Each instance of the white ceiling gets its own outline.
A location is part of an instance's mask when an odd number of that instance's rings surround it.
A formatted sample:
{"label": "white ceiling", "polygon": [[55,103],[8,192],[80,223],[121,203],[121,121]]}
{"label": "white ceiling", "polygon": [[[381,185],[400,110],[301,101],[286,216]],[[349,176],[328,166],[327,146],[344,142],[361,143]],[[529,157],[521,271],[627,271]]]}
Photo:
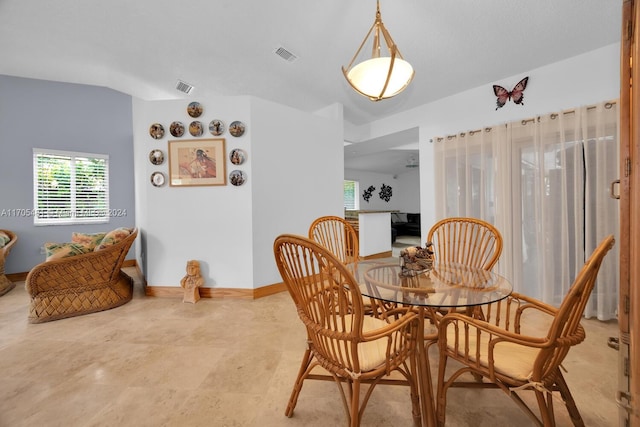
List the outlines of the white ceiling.
{"label": "white ceiling", "polygon": [[[343,78],[341,67],[347,65],[373,22],[376,4],[374,0],[324,0],[312,2],[301,0],[109,0],[0,0],[0,74],[104,86],[147,100],[183,98],[188,97],[175,89],[178,78],[196,87],[188,98],[196,99],[219,95],[252,95],[311,112],[335,103],[344,105],[345,120],[357,126],[457,93],[593,50],[620,41],[621,0],[381,0],[382,20],[404,56],[414,67],[416,75],[409,88],[395,98],[374,103],[354,92]],[[299,58],[293,62],[287,62],[273,52],[282,46]],[[345,147],[345,166],[356,168],[373,167],[350,157]],[[398,162],[404,167],[408,158],[407,152],[394,150]],[[369,159],[384,157],[387,165],[392,159],[370,152]],[[395,138],[399,145],[418,141]],[[461,67],[461,63],[475,64],[471,67]]]}

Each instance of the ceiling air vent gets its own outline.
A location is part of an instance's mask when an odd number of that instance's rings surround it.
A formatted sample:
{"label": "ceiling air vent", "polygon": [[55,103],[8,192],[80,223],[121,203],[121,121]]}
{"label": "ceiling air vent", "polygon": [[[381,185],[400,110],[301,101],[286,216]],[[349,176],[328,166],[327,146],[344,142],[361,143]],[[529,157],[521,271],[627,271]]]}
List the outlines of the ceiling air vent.
{"label": "ceiling air vent", "polygon": [[180,80],[178,80],[176,86],[177,90],[190,95],[191,91],[195,88],[193,86],[187,83]]}
{"label": "ceiling air vent", "polygon": [[291,63],[296,61],[298,58],[297,56],[285,48],[281,46],[276,48],[273,52],[277,55],[279,56],[283,59]]}

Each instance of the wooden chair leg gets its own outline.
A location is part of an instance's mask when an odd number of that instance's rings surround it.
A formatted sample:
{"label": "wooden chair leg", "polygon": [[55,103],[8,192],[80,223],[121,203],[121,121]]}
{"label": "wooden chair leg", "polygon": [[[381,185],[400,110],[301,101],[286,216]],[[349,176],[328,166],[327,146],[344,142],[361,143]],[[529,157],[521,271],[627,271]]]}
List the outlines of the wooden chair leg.
{"label": "wooden chair leg", "polygon": [[[553,417],[553,408],[549,409],[549,405],[553,405],[553,399],[550,393],[534,390],[540,413],[542,421],[542,424],[546,427],[555,427],[555,421]],[[547,395],[549,399],[545,399],[545,395]]]}
{"label": "wooden chair leg", "polygon": [[447,358],[446,355],[441,355],[439,362],[438,371],[438,376],[436,396],[436,421],[438,426],[441,427],[445,426],[446,410],[446,398],[447,388],[444,380],[445,378],[445,374]]}
{"label": "wooden chair leg", "polygon": [[556,384],[563,400],[565,404],[570,417],[575,427],[584,427],[585,425],[583,420],[579,412],[575,402],[571,394],[567,384],[563,376],[558,369]]}
{"label": "wooden chair leg", "polygon": [[512,390],[508,395],[520,408],[531,420],[536,426],[540,427],[544,427],[542,423],[538,417],[524,401],[520,397],[516,392]]}
{"label": "wooden chair leg", "polygon": [[410,380],[410,393],[412,405],[412,413],[415,426],[421,426],[422,422],[421,417],[421,410],[420,403],[419,388],[417,380],[418,376],[417,362],[417,358],[415,352],[410,356],[410,371],[411,375]]}
{"label": "wooden chair leg", "polygon": [[307,370],[310,364],[313,357],[310,350],[308,348],[304,354],[299,371],[298,375],[294,384],[293,388],[285,413],[286,417],[292,417],[303,383]]}
{"label": "wooden chair leg", "polygon": [[360,386],[361,384],[359,380],[354,380],[351,385],[351,394],[350,427],[360,427],[360,408],[359,404],[360,396]]}

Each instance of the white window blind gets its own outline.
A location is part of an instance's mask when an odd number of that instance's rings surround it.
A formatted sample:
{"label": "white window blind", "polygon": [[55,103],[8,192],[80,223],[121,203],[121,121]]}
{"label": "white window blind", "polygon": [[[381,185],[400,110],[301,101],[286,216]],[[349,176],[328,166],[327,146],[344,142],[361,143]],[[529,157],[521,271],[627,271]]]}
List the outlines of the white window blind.
{"label": "white window blind", "polygon": [[109,220],[109,186],[108,168],[109,156],[105,155],[40,149],[35,148],[33,152],[34,182],[34,209],[33,216],[35,225],[71,224],[86,223],[103,223]]}

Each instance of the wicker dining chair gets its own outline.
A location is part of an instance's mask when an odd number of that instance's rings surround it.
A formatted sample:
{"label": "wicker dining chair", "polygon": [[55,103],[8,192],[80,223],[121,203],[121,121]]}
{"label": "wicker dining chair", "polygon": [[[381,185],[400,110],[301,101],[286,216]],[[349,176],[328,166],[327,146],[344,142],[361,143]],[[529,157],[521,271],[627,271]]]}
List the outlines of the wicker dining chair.
{"label": "wicker dining chair", "polygon": [[[436,262],[443,264],[461,264],[484,269],[490,271],[497,262],[502,251],[503,243],[502,235],[492,224],[476,218],[460,217],[450,217],[439,221],[430,228],[427,237],[427,242],[433,243],[434,258]],[[462,309],[440,309],[434,314],[444,314],[451,311],[457,311],[482,317],[481,307]]]}
{"label": "wicker dining chair", "polygon": [[[554,307],[518,293],[513,293],[506,299],[485,308],[485,319],[481,320],[458,313],[447,314],[439,322],[439,342],[440,356],[438,372],[437,401],[438,425],[445,425],[447,391],[450,387],[499,388],[512,398],[538,426],[554,426],[553,392],[559,392],[567,408],[570,418],[575,426],[585,426],[560,368],[562,362],[571,348],[585,339],[585,332],[580,323],[603,259],[614,244],[614,236],[607,236],[597,247],[581,269],[559,308]],[[540,418],[533,411],[520,397],[517,392],[528,390],[535,392]],[[467,372],[482,377],[482,381],[466,381],[458,379]],[[450,359],[457,362],[453,371],[446,377],[447,363]]]}
{"label": "wicker dining chair", "polygon": [[[292,416],[304,381],[310,379],[336,381],[350,427],[358,426],[370,396],[376,385],[382,383],[400,383],[409,385],[414,419],[417,424],[420,420],[418,385],[413,373],[417,372],[416,345],[419,320],[415,312],[405,310],[396,320],[389,316],[386,320],[365,315],[362,297],[358,284],[345,265],[326,248],[305,237],[286,234],[277,237],[274,243],[274,255],[278,269],[296,306],[299,318],[306,327],[308,346],[304,354],[285,413],[288,418]],[[361,400],[360,389],[364,382],[369,385]],[[400,373],[399,380],[389,377],[393,370]],[[325,368],[324,374],[314,371],[315,368]]]}
{"label": "wicker dining chair", "polygon": [[337,216],[323,216],[314,220],[310,226],[308,233],[309,239],[313,240],[329,250],[333,254],[344,264],[353,262],[359,260],[359,246],[358,233],[352,225],[345,219]]}
{"label": "wicker dining chair", "polygon": [[476,218],[456,217],[450,217],[439,221],[431,227],[427,237],[427,242],[433,243],[434,256],[437,263],[456,263],[491,270],[498,260],[502,250],[503,242],[501,234],[492,224]]}

